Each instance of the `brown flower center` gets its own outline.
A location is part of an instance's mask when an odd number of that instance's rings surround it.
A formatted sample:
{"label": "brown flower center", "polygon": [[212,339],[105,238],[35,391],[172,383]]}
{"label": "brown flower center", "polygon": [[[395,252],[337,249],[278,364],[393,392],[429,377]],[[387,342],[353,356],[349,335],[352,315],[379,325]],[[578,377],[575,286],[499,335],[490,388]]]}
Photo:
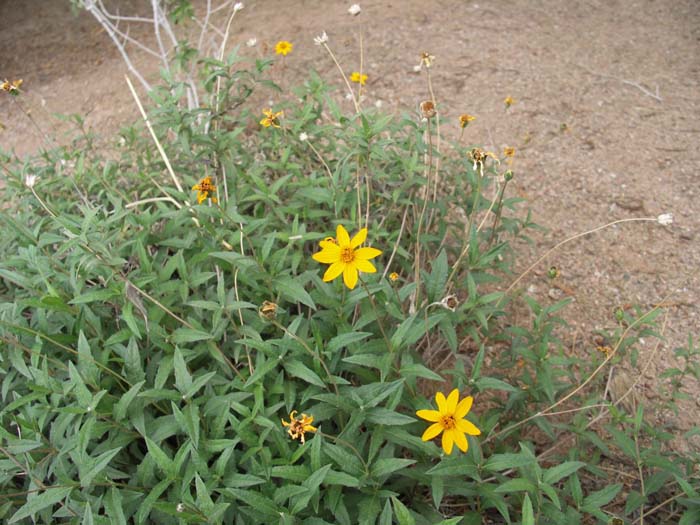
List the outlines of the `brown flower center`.
{"label": "brown flower center", "polygon": [[442,427],[446,430],[450,430],[455,428],[456,424],[455,420],[453,416],[442,416],[440,420],[440,423]]}
{"label": "brown flower center", "polygon": [[353,248],[349,247],[346,247],[341,249],[340,258],[342,262],[347,263],[351,263],[353,262],[355,258],[355,254]]}

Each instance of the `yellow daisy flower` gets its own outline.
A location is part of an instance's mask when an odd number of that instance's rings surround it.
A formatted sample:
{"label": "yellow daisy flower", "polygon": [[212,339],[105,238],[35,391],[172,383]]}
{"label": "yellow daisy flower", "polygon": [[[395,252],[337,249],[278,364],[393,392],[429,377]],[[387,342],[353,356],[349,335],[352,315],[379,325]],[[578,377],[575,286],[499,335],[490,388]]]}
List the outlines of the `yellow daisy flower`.
{"label": "yellow daisy flower", "polygon": [[436,395],[438,410],[420,410],[416,411],[417,416],[432,423],[422,435],[422,441],[428,441],[442,433],[442,447],[446,454],[451,454],[454,443],[463,452],[468,451],[468,443],[466,435],[477,436],[482,433],[473,423],[464,419],[470,410],[474,399],[470,395],[459,401],[459,389],[454,389],[447,398],[439,391]]}
{"label": "yellow daisy flower", "polygon": [[280,54],[285,56],[291,52],[293,48],[293,44],[290,42],[282,40],[277,42],[275,49],[276,54]]}
{"label": "yellow daisy flower", "polygon": [[262,113],[266,116],[259,123],[264,127],[268,127],[272,126],[280,129],[279,117],[283,116],[283,110],[275,113],[270,109],[263,109]]}
{"label": "yellow daisy flower", "polygon": [[352,72],[349,78],[351,82],[359,83],[361,85],[365,85],[368,78],[366,74],[360,74],[360,72]]}
{"label": "yellow daisy flower", "polygon": [[506,107],[507,109],[515,103],[515,98],[514,100],[511,96],[507,96],[504,100],[504,103]]}
{"label": "yellow daisy flower", "polygon": [[507,157],[514,157],[516,150],[514,147],[505,147],[504,150],[504,155]]}
{"label": "yellow daisy flower", "polygon": [[281,420],[283,427],[289,427],[287,432],[292,439],[299,439],[303,445],[305,442],[305,432],[316,432],[317,428],[311,425],[314,418],[303,413],[300,418],[296,417],[297,410],[293,410],[289,417],[290,421],[288,422]]}
{"label": "yellow daisy flower", "polygon": [[399,279],[399,275],[397,272],[393,272],[389,274],[389,279],[393,282],[397,281]]}
{"label": "yellow daisy flower", "polygon": [[210,193],[212,194],[211,198],[214,203],[218,202],[217,201],[216,197],[212,195],[216,192],[216,186],[212,182],[211,177],[207,176],[199,181],[199,183],[193,186],[192,189],[193,191],[197,191],[197,201],[199,205],[209,197]]}
{"label": "yellow daisy flower", "polygon": [[338,225],[335,240],[324,240],[319,243],[322,250],[312,255],[313,259],[324,264],[330,264],[323,277],[324,282],[330,282],[342,274],[345,285],[350,289],[354,289],[358,280],[358,272],[375,273],[377,268],[368,260],[379,256],[382,252],[377,249],[369,247],[358,248],[367,238],[367,229],[363,227],[351,240],[347,231],[342,225]]}

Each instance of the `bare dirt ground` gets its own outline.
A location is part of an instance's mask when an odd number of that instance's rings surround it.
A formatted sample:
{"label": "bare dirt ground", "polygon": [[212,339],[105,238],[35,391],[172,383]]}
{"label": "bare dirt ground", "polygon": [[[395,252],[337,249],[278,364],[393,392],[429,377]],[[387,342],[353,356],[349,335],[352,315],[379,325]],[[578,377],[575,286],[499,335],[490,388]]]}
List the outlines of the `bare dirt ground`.
{"label": "bare dirt ground", "polygon": [[[458,134],[457,115],[467,112],[478,117],[468,128],[466,140],[499,151],[506,145],[517,147],[514,192],[528,199],[536,221],[550,230],[535,237],[536,245],[522,247],[522,269],[560,240],[617,219],[673,213],[675,221],[669,228],[650,222],[627,223],[601,231],[563,247],[523,282],[546,303],[568,296],[575,300],[563,315],[571,322],[571,352],[594,353],[594,331],[615,326],[614,308],[638,304],[646,308],[666,300],[665,340],[654,353],[654,344],[642,345],[638,369],[619,370],[623,377],[640,377],[639,394],[653,400],[664,396],[665,387],[658,374],[673,363],[673,349],[685,344],[689,333],[700,337],[700,203],[700,123],[700,4],[695,0],[589,0],[585,2],[517,0],[472,1],[452,0],[365,0],[359,19],[347,15],[350,2],[335,0],[249,0],[236,18],[230,47],[256,36],[259,46],[244,51],[256,55],[282,38],[294,43],[294,50],[285,60],[282,84],[302,81],[310,67],[341,87],[331,60],[312,41],[323,29],[329,33],[330,44],[347,70],[359,70],[358,29],[364,34],[367,105],[380,100],[389,111],[414,111],[419,101],[428,98],[425,76],[412,71],[422,50],[436,55],[433,76],[444,132],[453,139]],[[124,81],[125,66],[107,36],[87,13],[72,14],[67,0],[0,0],[0,76],[25,79],[25,102],[40,125],[60,136],[63,128],[49,113],[81,113],[93,130],[109,139],[121,124],[137,119],[137,112]],[[37,151],[42,141],[7,96],[0,98],[0,121],[7,127],[0,135],[0,146],[24,154]],[[686,431],[700,416],[700,385],[690,382],[683,388],[694,398],[684,404],[682,415],[656,414],[658,421]],[[144,12],[143,1],[118,1],[122,13]],[[147,57],[137,55],[137,65],[154,79],[158,68]],[[546,278],[546,269],[554,263],[562,272],[554,284]],[[507,114],[502,100],[510,94],[517,101]],[[148,34],[135,26],[132,35]]]}

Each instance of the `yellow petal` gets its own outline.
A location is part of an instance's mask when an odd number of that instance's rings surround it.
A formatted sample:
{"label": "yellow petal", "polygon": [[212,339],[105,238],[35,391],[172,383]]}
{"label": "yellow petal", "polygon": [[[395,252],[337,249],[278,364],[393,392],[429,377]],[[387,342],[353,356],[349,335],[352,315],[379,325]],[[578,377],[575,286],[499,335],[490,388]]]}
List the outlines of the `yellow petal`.
{"label": "yellow petal", "polygon": [[456,422],[456,427],[458,431],[474,436],[477,436],[481,434],[481,430],[468,420],[462,419],[458,419]]}
{"label": "yellow petal", "polygon": [[450,455],[452,451],[454,442],[454,431],[450,430],[444,432],[442,438],[442,447],[446,454]]}
{"label": "yellow petal", "polygon": [[269,127],[270,125],[270,120],[267,118],[265,118],[261,120],[260,123],[263,127]]}
{"label": "yellow petal", "polygon": [[439,412],[434,410],[418,410],[416,413],[417,416],[423,419],[432,422],[438,422],[441,416]]}
{"label": "yellow petal", "polygon": [[445,396],[441,392],[437,392],[435,398],[436,398],[436,402],[438,406],[438,411],[442,414],[446,413],[445,409],[446,407],[446,401]]}
{"label": "yellow petal", "polygon": [[343,276],[344,282],[347,287],[352,290],[356,286],[358,279],[358,273],[356,268],[354,264],[345,264],[343,272]]}
{"label": "yellow petal", "polygon": [[340,224],[338,224],[336,232],[336,237],[339,246],[344,247],[348,246],[350,244],[350,240],[349,235],[346,229]]}
{"label": "yellow petal", "polygon": [[467,396],[459,402],[456,408],[454,415],[455,419],[461,419],[465,417],[470,410],[473,402],[473,396]]}
{"label": "yellow petal", "polygon": [[363,247],[365,248],[360,248],[354,251],[355,259],[368,260],[376,257],[382,253],[380,250],[374,248],[368,247]]}
{"label": "yellow petal", "polygon": [[449,414],[454,414],[456,410],[459,398],[459,390],[454,388],[449,395],[447,399],[446,406],[446,412]]}
{"label": "yellow petal", "polygon": [[367,228],[362,228],[352,239],[350,242],[350,246],[353,248],[356,248],[363,244],[366,239],[368,233]]}
{"label": "yellow petal", "polygon": [[457,446],[462,452],[466,452],[468,448],[468,442],[466,437],[463,433],[453,430],[452,433],[454,437],[454,440]]}
{"label": "yellow petal", "polygon": [[345,263],[339,262],[334,262],[326,271],[323,277],[323,281],[327,282],[331,281],[339,276],[343,271],[346,265]]}
{"label": "yellow petal", "polygon": [[376,273],[376,269],[372,263],[366,260],[355,260],[353,264],[357,269],[359,271],[366,273]]}
{"label": "yellow petal", "polygon": [[304,432],[316,432],[317,430],[317,428],[311,425],[305,425],[303,428]]}
{"label": "yellow petal", "polygon": [[422,441],[428,441],[440,434],[443,429],[442,425],[438,424],[439,423],[435,423],[428,427],[425,431],[421,437]]}
{"label": "yellow petal", "polygon": [[312,256],[313,259],[319,262],[326,264],[331,264],[340,261],[340,248],[331,242],[325,246],[321,252],[314,253]]}

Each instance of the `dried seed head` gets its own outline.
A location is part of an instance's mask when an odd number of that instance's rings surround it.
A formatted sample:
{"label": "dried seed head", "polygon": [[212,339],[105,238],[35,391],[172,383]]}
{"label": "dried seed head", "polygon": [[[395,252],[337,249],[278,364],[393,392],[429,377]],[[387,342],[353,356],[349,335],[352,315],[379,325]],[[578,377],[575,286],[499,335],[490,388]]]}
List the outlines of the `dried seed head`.
{"label": "dried seed head", "polygon": [[435,104],[430,100],[426,100],[420,103],[420,108],[421,114],[423,118],[429,119],[435,116],[436,112]]}

